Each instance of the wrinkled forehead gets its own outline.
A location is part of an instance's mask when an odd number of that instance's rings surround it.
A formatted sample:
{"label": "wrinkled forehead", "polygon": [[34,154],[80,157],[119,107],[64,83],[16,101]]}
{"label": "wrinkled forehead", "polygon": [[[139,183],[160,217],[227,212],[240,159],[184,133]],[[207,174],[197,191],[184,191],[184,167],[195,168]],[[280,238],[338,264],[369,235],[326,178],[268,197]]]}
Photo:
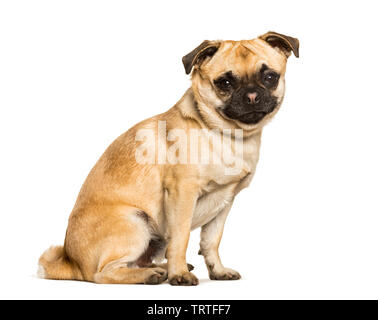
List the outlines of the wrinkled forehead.
{"label": "wrinkled forehead", "polygon": [[235,74],[241,77],[252,75],[258,71],[261,67],[264,64],[283,75],[285,72],[286,58],[281,54],[262,40],[258,39],[253,40],[231,41],[224,41],[214,56],[204,68],[206,69],[206,73],[214,79],[226,72],[231,71]]}

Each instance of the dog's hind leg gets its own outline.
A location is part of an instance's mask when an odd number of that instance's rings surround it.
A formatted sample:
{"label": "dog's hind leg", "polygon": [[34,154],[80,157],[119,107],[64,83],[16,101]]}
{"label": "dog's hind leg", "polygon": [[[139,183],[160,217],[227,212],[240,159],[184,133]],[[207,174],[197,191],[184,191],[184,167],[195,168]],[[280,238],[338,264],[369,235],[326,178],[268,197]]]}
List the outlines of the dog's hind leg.
{"label": "dog's hind leg", "polygon": [[[160,263],[158,264],[154,263],[149,266],[151,267],[155,267],[162,268],[166,270],[168,270],[168,264],[166,263]],[[187,264],[188,270],[190,271],[194,270],[194,266],[192,264],[188,263]]]}
{"label": "dog's hind leg", "polygon": [[94,279],[96,283],[115,284],[159,284],[163,282],[167,279],[167,271],[162,268],[128,268],[122,260],[122,259],[113,261],[106,265],[102,271],[95,274]]}
{"label": "dog's hind leg", "polygon": [[[164,242],[153,230],[153,221],[143,212],[134,208],[129,207],[122,210],[116,210],[117,213],[113,213],[112,220],[106,220],[111,224],[106,227],[106,235],[100,243],[98,243],[97,249],[100,254],[97,269],[93,276],[93,281],[97,283],[118,284],[159,284],[167,279],[167,270],[157,267],[150,267],[153,258],[157,251],[163,246]],[[103,223],[100,228],[105,228]]]}

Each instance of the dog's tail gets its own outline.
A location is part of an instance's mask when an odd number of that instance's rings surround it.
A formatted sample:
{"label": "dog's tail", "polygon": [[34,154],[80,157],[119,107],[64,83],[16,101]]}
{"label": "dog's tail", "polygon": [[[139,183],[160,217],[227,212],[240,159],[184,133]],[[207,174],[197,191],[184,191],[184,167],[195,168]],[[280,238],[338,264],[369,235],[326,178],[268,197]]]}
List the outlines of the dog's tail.
{"label": "dog's tail", "polygon": [[47,250],[43,253],[39,260],[38,277],[48,279],[67,280],[83,280],[81,272],[77,265],[70,260],[62,246],[52,246]]}

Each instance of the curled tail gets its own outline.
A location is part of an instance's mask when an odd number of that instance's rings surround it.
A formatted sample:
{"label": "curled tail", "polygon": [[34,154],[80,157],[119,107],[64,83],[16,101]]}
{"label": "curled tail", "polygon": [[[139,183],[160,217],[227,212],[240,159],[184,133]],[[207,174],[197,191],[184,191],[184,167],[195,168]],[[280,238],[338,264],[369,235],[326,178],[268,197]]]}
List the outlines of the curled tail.
{"label": "curled tail", "polygon": [[52,246],[47,250],[43,253],[39,260],[38,276],[42,278],[50,279],[69,280],[83,280],[82,275],[78,266],[69,259],[63,247],[61,246]]}

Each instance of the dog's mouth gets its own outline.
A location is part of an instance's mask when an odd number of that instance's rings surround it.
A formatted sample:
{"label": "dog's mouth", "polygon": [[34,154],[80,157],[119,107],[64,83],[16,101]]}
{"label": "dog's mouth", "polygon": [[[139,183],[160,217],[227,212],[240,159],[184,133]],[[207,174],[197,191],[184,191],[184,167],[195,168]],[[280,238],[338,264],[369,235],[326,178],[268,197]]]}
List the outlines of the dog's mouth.
{"label": "dog's mouth", "polygon": [[218,112],[225,118],[229,120],[239,121],[239,122],[250,125],[256,124],[263,120],[267,115],[273,112],[276,108],[278,104],[278,99],[270,94],[264,93],[259,93],[259,101],[252,101],[245,98],[249,96],[242,93],[232,96],[222,107],[218,108]]}
{"label": "dog's mouth", "polygon": [[242,117],[254,114],[268,115],[267,114],[271,112],[263,111],[248,111],[250,112],[246,112],[239,115],[239,117]]}
{"label": "dog's mouth", "polygon": [[264,117],[273,111],[274,109],[270,111],[255,111],[255,110],[242,113],[238,113],[233,111],[232,109],[226,108],[219,108],[218,111],[222,116],[228,120],[239,121],[245,124],[256,124],[261,121]]}

